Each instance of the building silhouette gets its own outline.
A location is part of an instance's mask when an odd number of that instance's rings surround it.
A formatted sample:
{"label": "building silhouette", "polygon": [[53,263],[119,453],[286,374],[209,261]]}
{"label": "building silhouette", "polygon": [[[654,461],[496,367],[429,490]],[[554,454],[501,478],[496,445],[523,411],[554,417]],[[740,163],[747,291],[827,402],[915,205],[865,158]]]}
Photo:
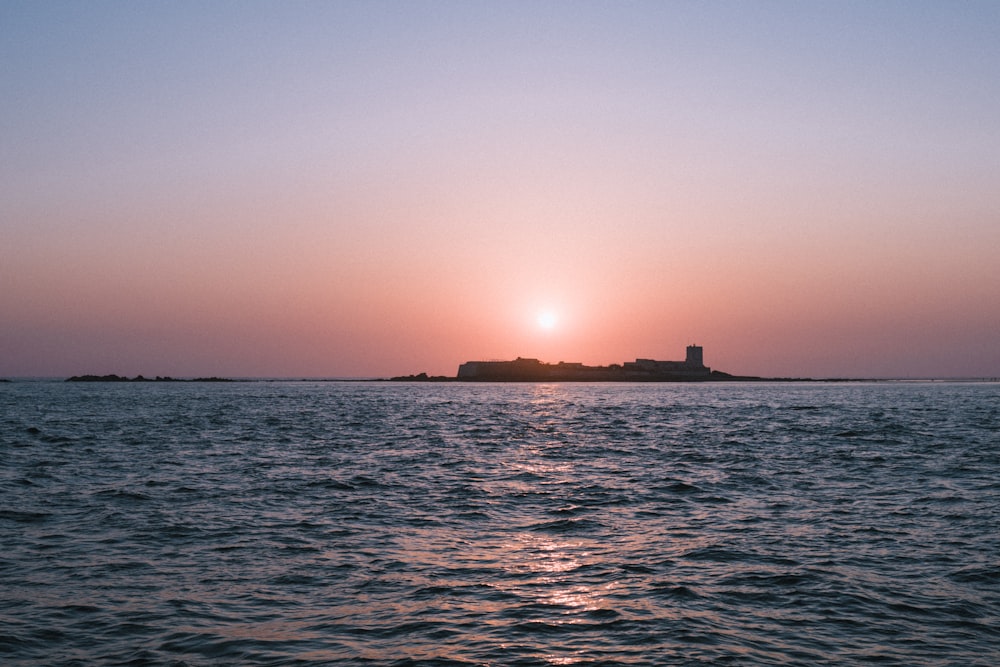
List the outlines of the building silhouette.
{"label": "building silhouette", "polygon": [[664,361],[638,358],[633,362],[603,366],[589,366],[575,362],[545,363],[533,358],[518,358],[512,361],[470,361],[460,365],[457,376],[459,380],[480,381],[604,381],[608,380],[627,381],[694,381],[708,379],[713,373],[703,362],[703,347],[689,344],[684,361]]}

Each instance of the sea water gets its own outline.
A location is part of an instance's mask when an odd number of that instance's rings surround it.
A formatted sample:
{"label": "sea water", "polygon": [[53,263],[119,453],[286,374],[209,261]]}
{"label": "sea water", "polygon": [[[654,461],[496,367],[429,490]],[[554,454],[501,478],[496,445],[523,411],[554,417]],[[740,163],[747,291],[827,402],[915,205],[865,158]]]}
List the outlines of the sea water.
{"label": "sea water", "polygon": [[0,386],[0,661],[6,665],[281,665],[394,664],[463,665],[820,665],[824,664],[997,665],[1000,656],[1000,385],[987,383],[441,384],[298,382],[95,384],[16,382]]}

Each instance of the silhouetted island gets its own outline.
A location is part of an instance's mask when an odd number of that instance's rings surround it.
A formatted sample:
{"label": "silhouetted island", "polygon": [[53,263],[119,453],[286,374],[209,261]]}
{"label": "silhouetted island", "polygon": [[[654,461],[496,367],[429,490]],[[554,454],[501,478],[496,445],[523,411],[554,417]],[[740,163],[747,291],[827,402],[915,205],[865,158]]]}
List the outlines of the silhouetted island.
{"label": "silhouetted island", "polygon": [[154,378],[146,378],[142,375],[138,375],[134,378],[123,377],[113,374],[100,376],[96,375],[89,375],[73,376],[67,379],[66,382],[233,382],[234,380],[226,378],[211,377],[188,379],[177,379],[170,377],[157,376]]}
{"label": "silhouetted island", "polygon": [[531,358],[518,358],[512,361],[469,361],[460,365],[456,377],[429,376],[425,373],[390,378],[394,381],[448,381],[481,382],[593,381],[614,382],[697,382],[720,381],[763,381],[780,379],[751,376],[738,376],[711,369],[703,364],[703,347],[690,344],[684,361],[664,361],[639,358],[632,362],[602,366],[590,366],[572,362],[547,363]]}

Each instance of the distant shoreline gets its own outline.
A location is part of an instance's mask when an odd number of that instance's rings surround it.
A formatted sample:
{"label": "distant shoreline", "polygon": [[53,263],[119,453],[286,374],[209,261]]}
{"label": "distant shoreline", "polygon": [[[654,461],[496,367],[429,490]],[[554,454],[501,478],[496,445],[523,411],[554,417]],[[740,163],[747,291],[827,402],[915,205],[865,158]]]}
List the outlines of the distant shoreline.
{"label": "distant shoreline", "polygon": [[236,382],[232,379],[216,377],[204,377],[188,379],[179,379],[166,376],[156,376],[153,378],[147,378],[142,375],[138,375],[133,378],[124,377],[113,374],[100,376],[96,375],[87,375],[73,376],[65,380],[65,382],[113,382],[118,383],[173,382]]}
{"label": "distant shoreline", "polygon": [[73,376],[68,378],[32,376],[0,378],[0,384],[44,382],[145,384],[182,383],[270,383],[277,382],[370,383],[454,383],[473,384],[496,383],[590,383],[609,384],[688,383],[724,383],[728,382],[749,383],[947,383],[1000,383],[1000,377],[988,376],[981,377],[903,378],[849,378],[845,377],[809,378],[738,376],[723,374],[707,379],[565,379],[542,378],[504,379],[470,379],[420,373],[411,375],[388,377],[239,377],[235,378],[211,377],[177,378],[166,376],[145,377],[140,375],[131,378],[117,375],[89,375]]}

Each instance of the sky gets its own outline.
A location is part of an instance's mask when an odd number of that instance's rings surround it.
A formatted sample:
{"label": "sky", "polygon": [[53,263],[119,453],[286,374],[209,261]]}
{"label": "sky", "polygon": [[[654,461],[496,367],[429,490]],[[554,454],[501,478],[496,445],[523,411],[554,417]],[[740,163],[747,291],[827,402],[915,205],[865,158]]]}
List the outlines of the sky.
{"label": "sky", "polygon": [[991,1],[739,2],[378,2],[0,1],[0,377],[94,374],[257,377],[378,377],[422,372],[453,376],[462,361],[523,357],[606,365],[640,358],[683,359],[687,344],[703,345],[706,365],[729,373],[786,377],[998,377],[1000,368],[1000,3]]}

